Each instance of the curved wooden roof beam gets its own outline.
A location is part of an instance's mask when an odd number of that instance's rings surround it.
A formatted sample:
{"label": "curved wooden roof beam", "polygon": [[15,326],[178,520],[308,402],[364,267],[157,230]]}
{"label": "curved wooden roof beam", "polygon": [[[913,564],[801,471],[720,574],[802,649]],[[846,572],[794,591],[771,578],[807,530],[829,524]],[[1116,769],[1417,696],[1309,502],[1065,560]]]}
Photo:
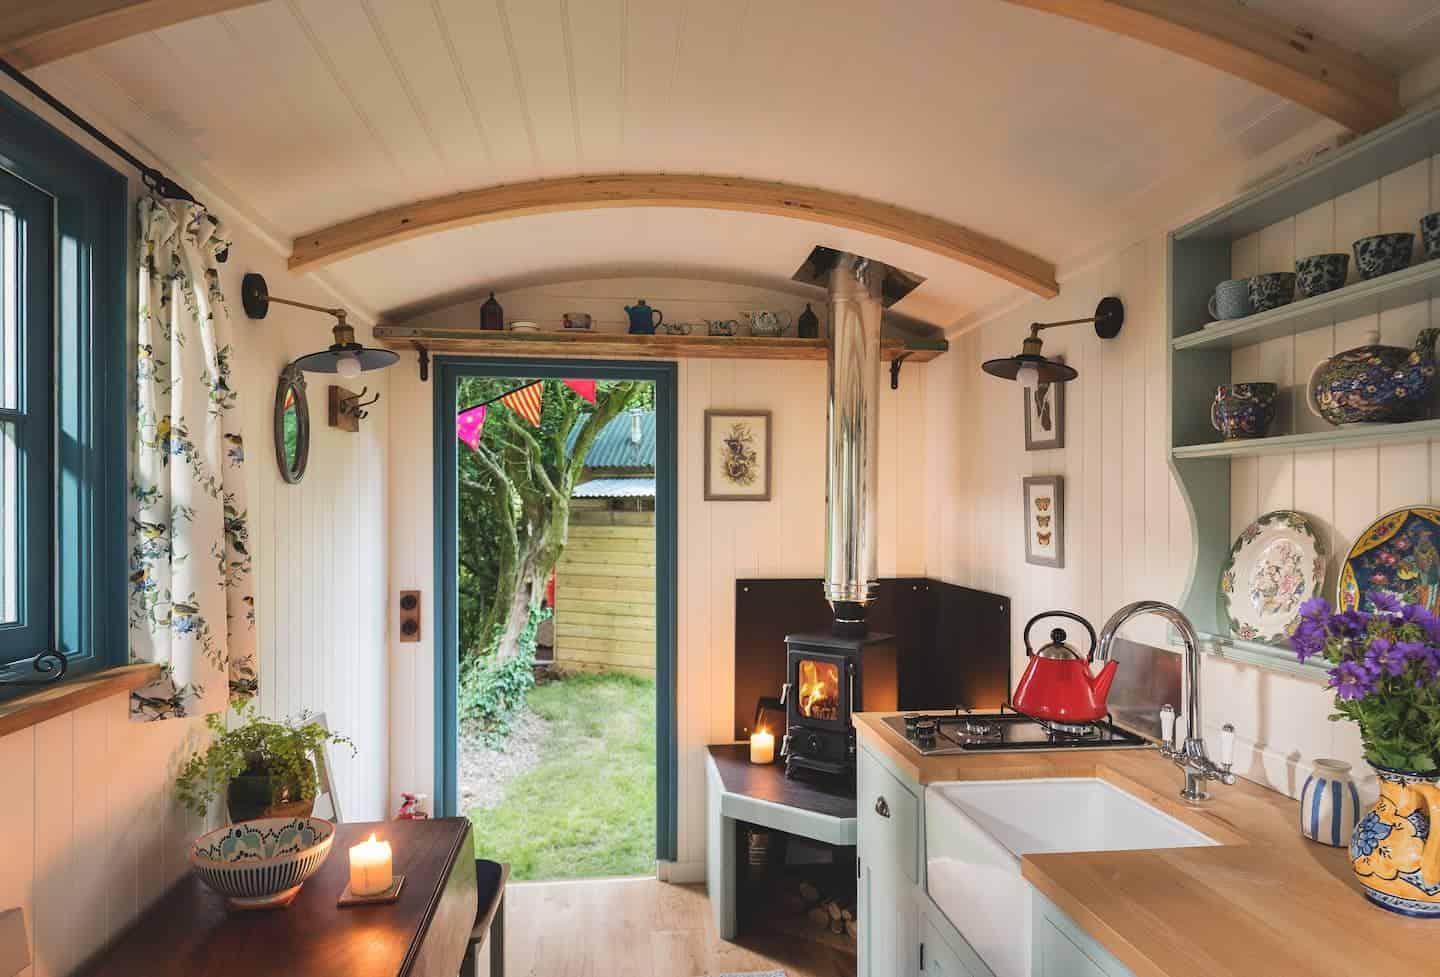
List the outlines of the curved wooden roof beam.
{"label": "curved wooden roof beam", "polygon": [[1320,39],[1310,30],[1243,7],[1232,0],[1006,0],[1013,4],[1063,16],[1171,51],[1246,80],[1338,122],[1357,133],[1367,132],[1401,115],[1396,76],[1337,45]]}
{"label": "curved wooden roof beam", "polygon": [[860,231],[936,253],[977,268],[1048,298],[1059,292],[1054,264],[1006,243],[942,219],[865,198],[811,187],[734,177],[673,174],[616,174],[548,179],[497,186],[423,200],[384,210],[296,237],[288,267],[295,271],[306,271],[400,241],[448,229],[523,216],[603,208],[668,207],[750,212],[798,219]]}
{"label": "curved wooden roof beam", "polygon": [[0,55],[22,69],[29,69],[141,33],[155,30],[190,19],[257,4],[263,0],[0,0]]}

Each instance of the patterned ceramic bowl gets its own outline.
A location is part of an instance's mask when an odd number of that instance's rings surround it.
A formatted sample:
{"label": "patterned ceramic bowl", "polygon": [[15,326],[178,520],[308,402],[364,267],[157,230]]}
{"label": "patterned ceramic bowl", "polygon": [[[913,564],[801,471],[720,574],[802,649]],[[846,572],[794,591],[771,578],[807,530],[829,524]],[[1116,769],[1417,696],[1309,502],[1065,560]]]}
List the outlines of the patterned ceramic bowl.
{"label": "patterned ceramic bowl", "polygon": [[325,819],[313,818],[269,818],[238,822],[208,833],[197,840],[189,853],[189,862],[196,873],[208,886],[224,896],[233,908],[265,908],[287,905],[298,892],[302,884],[317,871],[330,854],[335,832],[335,825]]}
{"label": "patterned ceramic bowl", "polygon": [[1426,260],[1433,260],[1440,257],[1440,213],[1430,213],[1421,218],[1420,223],[1421,236]]}
{"label": "patterned ceramic bowl", "polygon": [[1410,266],[1415,234],[1407,232],[1369,236],[1355,241],[1353,246],[1357,267],[1362,277],[1368,280],[1401,270]]}
{"label": "patterned ceramic bowl", "polygon": [[1249,279],[1249,293],[1253,312],[1262,312],[1288,304],[1294,300],[1296,277],[1295,272],[1277,272],[1257,275]]}
{"label": "patterned ceramic bowl", "polygon": [[1268,382],[1246,382],[1219,386],[1211,406],[1211,424],[1227,440],[1234,440],[1265,437],[1275,416],[1279,385]]}
{"label": "patterned ceramic bowl", "polygon": [[1329,253],[1309,256],[1299,259],[1295,265],[1297,280],[1297,290],[1302,297],[1312,297],[1344,287],[1348,273],[1349,255],[1344,253]]}

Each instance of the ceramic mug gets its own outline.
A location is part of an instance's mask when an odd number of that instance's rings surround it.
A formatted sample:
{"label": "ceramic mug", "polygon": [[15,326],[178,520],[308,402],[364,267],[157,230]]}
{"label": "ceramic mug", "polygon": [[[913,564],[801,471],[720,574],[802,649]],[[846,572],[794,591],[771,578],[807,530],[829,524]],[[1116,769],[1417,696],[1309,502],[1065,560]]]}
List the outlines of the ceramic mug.
{"label": "ceramic mug", "polygon": [[666,334],[680,336],[689,335],[692,331],[692,325],[688,323],[678,322],[667,322],[662,324],[662,328]]}
{"label": "ceramic mug", "polygon": [[1268,382],[1243,382],[1218,386],[1210,410],[1212,426],[1228,441],[1264,437],[1274,419],[1279,388],[1277,384]]}
{"label": "ceramic mug", "polygon": [[738,324],[736,320],[732,319],[726,320],[706,320],[708,335],[712,336],[727,337],[732,337],[736,335]]}
{"label": "ceramic mug", "polygon": [[1406,232],[1374,235],[1362,238],[1354,242],[1353,247],[1357,268],[1364,279],[1372,279],[1404,269],[1410,265],[1414,242],[1414,234]]}
{"label": "ceramic mug", "polygon": [[1221,282],[1216,288],[1208,303],[1208,307],[1211,317],[1217,320],[1243,318],[1252,312],[1250,300],[1249,278]]}
{"label": "ceramic mug", "polygon": [[590,314],[586,313],[575,313],[564,313],[562,319],[564,328],[568,330],[576,330],[587,331],[592,328],[592,318]]}
{"label": "ceramic mug", "polygon": [[1349,255],[1344,253],[1329,253],[1313,255],[1296,260],[1295,267],[1297,279],[1297,288],[1300,295],[1307,298],[1333,291],[1344,286],[1348,273]]}
{"label": "ceramic mug", "polygon": [[1440,212],[1425,215],[1420,221],[1420,228],[1424,252],[1426,260],[1433,260],[1440,257]]}
{"label": "ceramic mug", "polygon": [[1293,301],[1295,292],[1296,276],[1295,272],[1276,272],[1257,275],[1249,279],[1249,291],[1250,303],[1254,312],[1262,312],[1282,306]]}

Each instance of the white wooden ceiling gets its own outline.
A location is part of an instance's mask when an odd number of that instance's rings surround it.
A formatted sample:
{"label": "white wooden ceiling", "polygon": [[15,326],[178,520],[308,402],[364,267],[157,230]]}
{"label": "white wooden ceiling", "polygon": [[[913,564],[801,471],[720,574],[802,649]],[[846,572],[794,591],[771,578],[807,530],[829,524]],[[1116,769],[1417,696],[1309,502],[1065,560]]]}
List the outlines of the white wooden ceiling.
{"label": "white wooden ceiling", "polygon": [[[1110,237],[1129,204],[1179,170],[1252,158],[1318,120],[1245,82],[1122,37],[994,0],[708,0],[274,0],[126,40],[40,69],[37,78],[224,195],[281,239],[408,200],[497,183],[588,172],[657,171],[732,174],[820,186],[899,204],[964,224],[1062,264]],[[1013,294],[1014,287],[954,263],[861,235],[759,215],[633,209],[525,218],[432,235],[341,262],[326,272],[337,285],[375,310],[398,315],[485,288],[627,273],[705,275],[782,286],[814,243],[851,246],[929,277],[900,310],[928,322],[946,324]],[[1422,62],[1440,41],[1440,4],[1432,0],[1256,0],[1251,6],[1300,22],[1398,72]]]}

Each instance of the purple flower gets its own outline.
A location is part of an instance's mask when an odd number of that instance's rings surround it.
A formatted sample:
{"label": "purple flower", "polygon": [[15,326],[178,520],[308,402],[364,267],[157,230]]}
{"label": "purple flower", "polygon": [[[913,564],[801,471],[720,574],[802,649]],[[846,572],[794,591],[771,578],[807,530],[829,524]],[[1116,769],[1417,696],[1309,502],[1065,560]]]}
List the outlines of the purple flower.
{"label": "purple flower", "polygon": [[1368,594],[1370,602],[1377,612],[1389,614],[1396,614],[1401,613],[1401,602],[1393,592],[1376,590]]}
{"label": "purple flower", "polygon": [[1362,635],[1366,629],[1370,620],[1370,615],[1357,610],[1348,610],[1330,617],[1329,626],[1331,633],[1338,637],[1352,637]]}
{"label": "purple flower", "polygon": [[1321,654],[1324,649],[1326,636],[1323,626],[1315,620],[1302,619],[1297,625],[1290,639],[1291,648],[1295,651],[1298,660],[1303,663],[1309,658]]}
{"label": "purple flower", "polygon": [[1329,672],[1331,687],[1336,689],[1338,697],[1343,700],[1353,700],[1362,698],[1374,689],[1375,679],[1366,668],[1355,662],[1347,661],[1341,663]]}
{"label": "purple flower", "polygon": [[1403,673],[1411,656],[1424,648],[1422,644],[1411,642],[1396,643],[1384,638],[1376,638],[1371,644],[1365,655],[1364,665],[1369,672],[1377,677],[1382,673],[1392,676],[1397,676]]}
{"label": "purple flower", "polygon": [[1321,624],[1329,615],[1332,609],[1324,597],[1315,597],[1306,600],[1300,606],[1299,614],[1302,619],[1314,621]]}

